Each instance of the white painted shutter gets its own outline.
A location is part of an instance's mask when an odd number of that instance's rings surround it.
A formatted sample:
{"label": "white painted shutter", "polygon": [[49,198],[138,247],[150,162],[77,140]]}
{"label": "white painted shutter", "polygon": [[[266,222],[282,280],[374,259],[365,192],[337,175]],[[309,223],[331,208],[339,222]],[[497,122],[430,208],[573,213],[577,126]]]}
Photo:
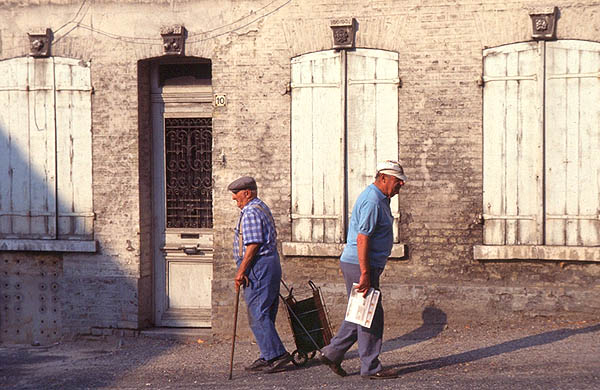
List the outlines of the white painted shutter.
{"label": "white painted shutter", "polygon": [[[371,49],[357,49],[352,52],[347,52],[347,136],[348,204],[350,213],[355,202],[360,193],[370,184],[374,181],[377,162],[384,160],[398,160],[398,53]],[[399,240],[398,225],[398,196],[391,201],[392,212],[395,216],[394,231],[395,243]]]}
{"label": "white painted shutter", "polygon": [[344,96],[342,72],[343,68],[341,53],[331,50],[303,55],[295,58],[291,61],[292,85],[292,105],[291,132],[292,154],[292,240],[300,242],[313,242],[340,243],[344,241],[344,177],[343,166],[344,140],[343,136],[344,128]]}
{"label": "white painted shutter", "polygon": [[484,228],[484,243],[490,245],[543,244],[543,120],[542,103],[543,91],[543,43],[526,42],[485,50],[483,64],[484,71],[483,110],[483,206],[485,223]]}
{"label": "white painted shutter", "polygon": [[546,242],[549,245],[600,245],[600,140],[600,44],[595,42],[565,40],[547,43],[546,70]]}
{"label": "white painted shutter", "polygon": [[0,61],[0,236],[6,238],[56,238],[55,162],[54,78],[52,62],[27,57]]}
{"label": "white painted shutter", "polygon": [[91,83],[90,64],[82,61],[64,58],[55,58],[56,76],[57,162],[58,231],[58,236],[62,238],[83,239],[91,239],[93,234],[92,173],[92,143],[91,120]]}

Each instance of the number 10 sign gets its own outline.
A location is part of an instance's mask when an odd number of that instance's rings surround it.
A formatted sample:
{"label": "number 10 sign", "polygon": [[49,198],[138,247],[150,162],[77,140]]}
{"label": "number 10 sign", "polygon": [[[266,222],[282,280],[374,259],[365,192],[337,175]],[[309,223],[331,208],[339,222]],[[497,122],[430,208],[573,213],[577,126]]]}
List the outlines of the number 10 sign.
{"label": "number 10 sign", "polygon": [[226,95],[221,95],[215,94],[214,97],[214,106],[219,107],[223,107],[227,105],[227,100]]}

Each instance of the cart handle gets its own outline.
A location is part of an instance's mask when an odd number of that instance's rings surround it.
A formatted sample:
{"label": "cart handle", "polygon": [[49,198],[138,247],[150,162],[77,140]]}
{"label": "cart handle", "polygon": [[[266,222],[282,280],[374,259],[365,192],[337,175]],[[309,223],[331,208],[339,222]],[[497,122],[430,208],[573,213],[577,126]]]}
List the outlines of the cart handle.
{"label": "cart handle", "polygon": [[289,295],[290,293],[290,296],[292,291],[285,282],[283,278],[281,278],[280,281],[288,292]]}

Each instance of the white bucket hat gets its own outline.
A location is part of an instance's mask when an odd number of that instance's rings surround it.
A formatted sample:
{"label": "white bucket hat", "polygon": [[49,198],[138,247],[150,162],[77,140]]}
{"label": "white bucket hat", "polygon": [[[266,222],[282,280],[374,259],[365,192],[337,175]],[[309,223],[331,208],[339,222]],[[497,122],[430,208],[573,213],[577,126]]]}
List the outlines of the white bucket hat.
{"label": "white bucket hat", "polygon": [[404,173],[402,166],[400,165],[398,161],[386,160],[387,161],[380,162],[377,166],[377,173],[381,173],[394,176],[401,180],[405,182],[407,181],[407,177]]}

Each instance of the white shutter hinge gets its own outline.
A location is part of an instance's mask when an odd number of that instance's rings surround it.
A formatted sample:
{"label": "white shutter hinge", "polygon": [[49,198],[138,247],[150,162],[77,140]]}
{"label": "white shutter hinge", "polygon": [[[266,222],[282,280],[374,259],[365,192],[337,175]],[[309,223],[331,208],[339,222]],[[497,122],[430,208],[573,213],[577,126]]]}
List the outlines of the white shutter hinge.
{"label": "white shutter hinge", "polygon": [[356,80],[348,79],[348,84],[350,85],[363,84],[394,84],[398,85],[400,84],[400,80],[399,78],[396,78],[392,79],[372,79]]}
{"label": "white shutter hinge", "polygon": [[340,84],[338,83],[291,83],[291,89],[300,88],[340,88]]}
{"label": "white shutter hinge", "polygon": [[600,215],[546,215],[546,219],[565,220],[600,220]]}
{"label": "white shutter hinge", "polygon": [[339,216],[335,215],[307,215],[295,214],[291,214],[291,219],[339,219]]}
{"label": "white shutter hinge", "polygon": [[537,75],[533,74],[535,75],[526,75],[520,76],[522,75],[508,76],[483,76],[481,82],[484,83],[496,81],[512,81],[531,80],[536,81],[537,79]]}
{"label": "white shutter hinge", "polygon": [[482,216],[484,221],[487,220],[533,220],[537,219],[535,215],[497,215],[483,214]]}
{"label": "white shutter hinge", "polygon": [[591,72],[593,73],[589,73],[567,74],[552,74],[547,76],[547,79],[561,79],[582,78],[599,78],[600,80],[600,72]]}

